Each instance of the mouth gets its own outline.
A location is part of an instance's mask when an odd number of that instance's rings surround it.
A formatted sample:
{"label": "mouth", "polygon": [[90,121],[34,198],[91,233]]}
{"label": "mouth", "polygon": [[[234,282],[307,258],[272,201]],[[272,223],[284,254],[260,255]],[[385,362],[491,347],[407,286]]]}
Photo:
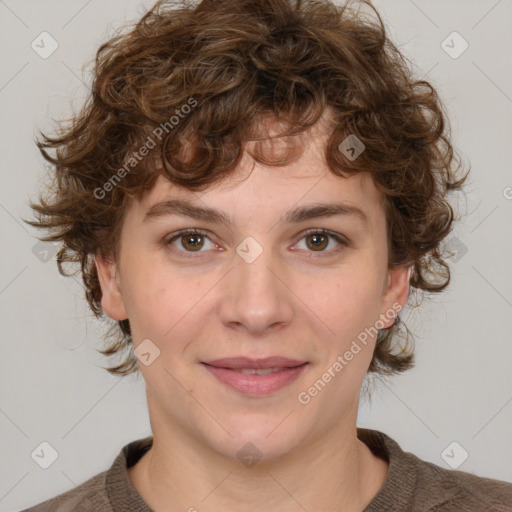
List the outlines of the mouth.
{"label": "mouth", "polygon": [[277,356],[255,359],[242,356],[235,357],[218,359],[204,362],[204,364],[215,367],[237,370],[254,369],[290,368],[299,366],[308,362],[306,361]]}
{"label": "mouth", "polygon": [[244,357],[236,357],[213,360],[201,364],[219,381],[230,388],[250,396],[264,396],[283,388],[293,382],[307,368],[309,362],[281,357],[272,357],[260,359],[252,359]]}

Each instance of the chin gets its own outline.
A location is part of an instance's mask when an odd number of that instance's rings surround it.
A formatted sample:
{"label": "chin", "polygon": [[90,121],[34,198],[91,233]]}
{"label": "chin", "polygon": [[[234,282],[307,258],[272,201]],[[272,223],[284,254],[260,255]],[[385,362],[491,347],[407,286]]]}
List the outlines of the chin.
{"label": "chin", "polygon": [[231,435],[222,430],[222,439],[211,439],[211,431],[207,433],[205,441],[216,451],[225,457],[232,459],[237,459],[245,463],[244,459],[264,461],[272,461],[285,455],[301,442],[296,437],[299,433],[294,429],[289,428],[293,426],[291,422],[286,426],[282,423],[283,417],[279,416],[275,421],[271,421],[267,417],[259,422],[253,417],[245,417],[226,425],[226,429]]}

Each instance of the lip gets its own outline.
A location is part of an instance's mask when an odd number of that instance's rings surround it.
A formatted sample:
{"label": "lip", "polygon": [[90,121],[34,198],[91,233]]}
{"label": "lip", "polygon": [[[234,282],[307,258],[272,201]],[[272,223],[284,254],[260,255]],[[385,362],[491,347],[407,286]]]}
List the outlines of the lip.
{"label": "lip", "polygon": [[296,367],[306,363],[306,361],[297,360],[279,356],[275,356],[257,359],[240,356],[239,357],[225,358],[205,362],[203,363],[214,367],[232,369],[251,368],[258,369],[279,367],[288,368]]}
{"label": "lip", "polygon": [[[249,360],[246,358],[231,358],[228,360],[216,360],[215,363],[228,364],[233,365],[229,367],[214,366],[209,363],[202,363],[205,368],[218,380],[232,389],[248,396],[257,397],[268,395],[289,385],[299,377],[309,364],[305,362],[281,358],[269,358],[258,360]],[[243,368],[278,368],[282,368],[274,373],[265,375],[249,374],[240,373],[236,370]]]}

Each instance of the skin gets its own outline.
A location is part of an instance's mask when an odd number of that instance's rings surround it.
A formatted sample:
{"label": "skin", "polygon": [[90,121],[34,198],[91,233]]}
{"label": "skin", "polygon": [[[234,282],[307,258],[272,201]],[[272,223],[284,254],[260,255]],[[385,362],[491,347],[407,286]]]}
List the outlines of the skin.
{"label": "skin", "polygon": [[[297,394],[310,388],[363,331],[387,313],[386,327],[392,324],[392,304],[405,306],[409,289],[407,267],[388,271],[385,217],[379,194],[367,172],[344,179],[332,174],[322,157],[328,129],[322,120],[303,136],[304,153],[296,162],[282,168],[255,164],[246,153],[239,167],[226,180],[200,193],[187,191],[161,178],[141,201],[131,201],[123,220],[119,260],[95,258],[103,293],[102,304],[105,313],[117,320],[129,318],[135,347],[148,337],[160,350],[160,354],[149,366],[139,364],[146,386],[149,414],[153,433],[154,445],[128,473],[135,488],[154,510],[245,511],[333,511],[362,511],[384,484],[389,464],[374,455],[357,437],[356,424],[360,387],[369,366],[376,340],[372,337],[357,355],[306,406],[298,402]],[[210,374],[199,362],[240,355],[257,358],[278,355],[310,362],[306,370],[291,384],[265,397],[249,397],[227,387]],[[149,206],[168,198],[187,198],[198,206],[219,209],[232,219],[233,227],[174,215],[142,222]],[[307,220],[297,224],[278,224],[280,217],[295,206],[341,201],[361,207],[370,219],[367,227],[354,216],[334,216]],[[247,236],[252,236],[264,250],[253,263],[246,263],[235,250]],[[350,246],[343,246],[330,237],[320,239],[321,249],[315,248],[311,236],[302,234],[308,228],[325,229],[349,238]],[[254,443],[262,457],[254,466],[244,466],[236,454],[248,442]],[[197,253],[186,234],[164,245],[177,231],[188,228],[208,230],[209,236],[201,239]]]}

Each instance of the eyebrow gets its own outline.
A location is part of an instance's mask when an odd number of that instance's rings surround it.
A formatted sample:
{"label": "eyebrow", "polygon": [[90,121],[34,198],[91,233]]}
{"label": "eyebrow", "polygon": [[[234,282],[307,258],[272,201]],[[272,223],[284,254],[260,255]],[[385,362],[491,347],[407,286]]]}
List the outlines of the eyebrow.
{"label": "eyebrow", "polygon": [[[222,224],[229,227],[233,225],[232,221],[224,212],[210,208],[197,206],[186,200],[180,199],[171,199],[153,204],[147,211],[142,222],[147,222],[157,218],[173,215],[179,215],[213,223]],[[333,203],[315,203],[295,208],[287,212],[280,218],[279,223],[299,223],[308,220],[322,217],[337,216],[349,216],[358,219],[367,227],[369,226],[369,219],[366,213],[357,206],[340,202]]]}

